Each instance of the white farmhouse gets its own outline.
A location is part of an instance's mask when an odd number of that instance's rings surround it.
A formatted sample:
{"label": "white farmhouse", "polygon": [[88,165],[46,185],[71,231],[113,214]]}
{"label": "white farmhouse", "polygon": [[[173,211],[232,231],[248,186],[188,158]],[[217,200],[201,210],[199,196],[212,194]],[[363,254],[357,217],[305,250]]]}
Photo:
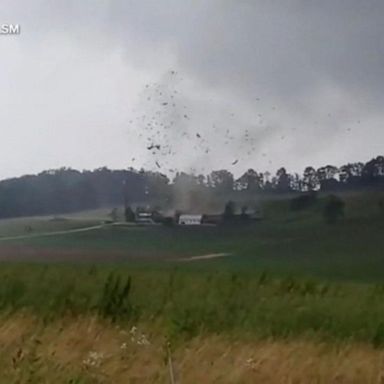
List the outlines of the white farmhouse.
{"label": "white farmhouse", "polygon": [[203,215],[199,215],[195,214],[194,215],[190,214],[181,214],[179,218],[178,224],[183,225],[201,225],[202,223],[202,219]]}

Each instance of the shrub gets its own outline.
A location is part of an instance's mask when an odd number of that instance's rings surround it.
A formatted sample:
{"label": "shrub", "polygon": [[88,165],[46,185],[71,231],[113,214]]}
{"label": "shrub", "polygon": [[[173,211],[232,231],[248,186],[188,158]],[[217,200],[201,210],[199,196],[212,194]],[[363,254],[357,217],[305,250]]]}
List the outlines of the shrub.
{"label": "shrub", "polygon": [[228,201],[225,206],[223,215],[224,219],[229,219],[234,217],[235,213],[235,203],[232,201]]}
{"label": "shrub", "polygon": [[105,318],[110,318],[114,322],[120,317],[130,317],[133,313],[133,309],[129,299],[129,296],[131,288],[131,278],[129,275],[125,283],[122,282],[120,276],[115,276],[112,272],[108,277],[104,285],[103,291],[98,306],[98,311],[101,316]]}
{"label": "shrub", "polygon": [[383,214],[384,212],[384,199],[380,200],[378,203],[379,209]]}
{"label": "shrub", "polygon": [[302,210],[308,209],[309,208],[316,204],[317,200],[317,194],[314,190],[310,192],[306,193],[292,199],[290,204],[291,210],[297,211]]}
{"label": "shrub", "polygon": [[135,215],[133,211],[130,206],[127,206],[125,209],[124,214],[126,223],[127,222],[134,222],[135,220]]}
{"label": "shrub", "polygon": [[344,211],[345,205],[344,201],[340,198],[334,195],[330,195],[327,199],[324,207],[323,214],[324,217],[327,223],[334,223],[343,217],[344,217]]}
{"label": "shrub", "polygon": [[383,347],[384,343],[384,325],[383,323],[379,323],[377,326],[375,331],[372,337],[372,344],[375,348],[379,348]]}

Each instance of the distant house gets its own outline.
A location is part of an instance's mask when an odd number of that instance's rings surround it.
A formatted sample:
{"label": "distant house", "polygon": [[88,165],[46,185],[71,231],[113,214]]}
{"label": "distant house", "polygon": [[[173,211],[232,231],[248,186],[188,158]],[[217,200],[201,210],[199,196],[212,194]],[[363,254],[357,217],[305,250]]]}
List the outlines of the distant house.
{"label": "distant house", "polygon": [[203,215],[191,214],[181,214],[178,221],[178,224],[183,225],[201,225],[202,223],[202,221]]}
{"label": "distant house", "polygon": [[204,224],[217,225],[221,223],[223,219],[223,215],[221,214],[204,214],[202,218],[202,224]]}
{"label": "distant house", "polygon": [[153,216],[151,213],[143,212],[137,212],[135,216],[135,222],[141,224],[154,224]]}

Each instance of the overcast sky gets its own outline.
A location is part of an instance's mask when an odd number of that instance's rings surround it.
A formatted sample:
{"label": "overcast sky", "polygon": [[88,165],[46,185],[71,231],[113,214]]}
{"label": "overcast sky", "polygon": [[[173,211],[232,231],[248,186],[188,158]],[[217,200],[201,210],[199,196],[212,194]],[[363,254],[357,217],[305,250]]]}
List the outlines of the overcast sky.
{"label": "overcast sky", "polygon": [[[0,179],[65,166],[81,169],[92,169],[103,166],[114,168],[139,167],[162,167],[207,172],[212,169],[227,168],[237,173],[251,167],[260,170],[274,170],[283,165],[290,171],[301,171],[308,165],[342,164],[351,161],[366,160],[383,153],[384,83],[384,1],[380,0],[138,0],[0,0],[0,23],[21,24],[21,34],[17,36],[0,36]],[[173,111],[161,115],[161,124],[165,126],[172,120],[174,138],[169,139],[172,154],[164,160],[148,151],[144,124],[161,100],[151,90],[154,84],[163,88],[168,97],[170,90],[177,90],[177,100]],[[189,139],[181,140],[178,136],[181,131],[189,132]]]}

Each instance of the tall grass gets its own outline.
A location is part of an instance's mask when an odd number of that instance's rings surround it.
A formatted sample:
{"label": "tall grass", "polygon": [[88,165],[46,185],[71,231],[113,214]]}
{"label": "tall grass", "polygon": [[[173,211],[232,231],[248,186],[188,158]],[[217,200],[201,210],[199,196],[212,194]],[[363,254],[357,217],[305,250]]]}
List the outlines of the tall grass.
{"label": "tall grass", "polygon": [[188,338],[202,334],[226,334],[238,337],[273,338],[291,338],[302,336],[324,340],[351,340],[369,342],[378,347],[384,346],[384,290],[382,285],[359,285],[343,283],[330,283],[318,280],[291,277],[275,278],[263,272],[257,275],[222,273],[205,273],[181,270],[163,271],[149,270],[143,271],[125,267],[107,267],[36,265],[3,265],[0,274],[0,313],[6,314],[22,311],[32,312],[48,321],[64,315],[77,316],[92,314],[111,321],[130,324],[140,322],[148,324],[156,323],[168,337],[173,339]]}

